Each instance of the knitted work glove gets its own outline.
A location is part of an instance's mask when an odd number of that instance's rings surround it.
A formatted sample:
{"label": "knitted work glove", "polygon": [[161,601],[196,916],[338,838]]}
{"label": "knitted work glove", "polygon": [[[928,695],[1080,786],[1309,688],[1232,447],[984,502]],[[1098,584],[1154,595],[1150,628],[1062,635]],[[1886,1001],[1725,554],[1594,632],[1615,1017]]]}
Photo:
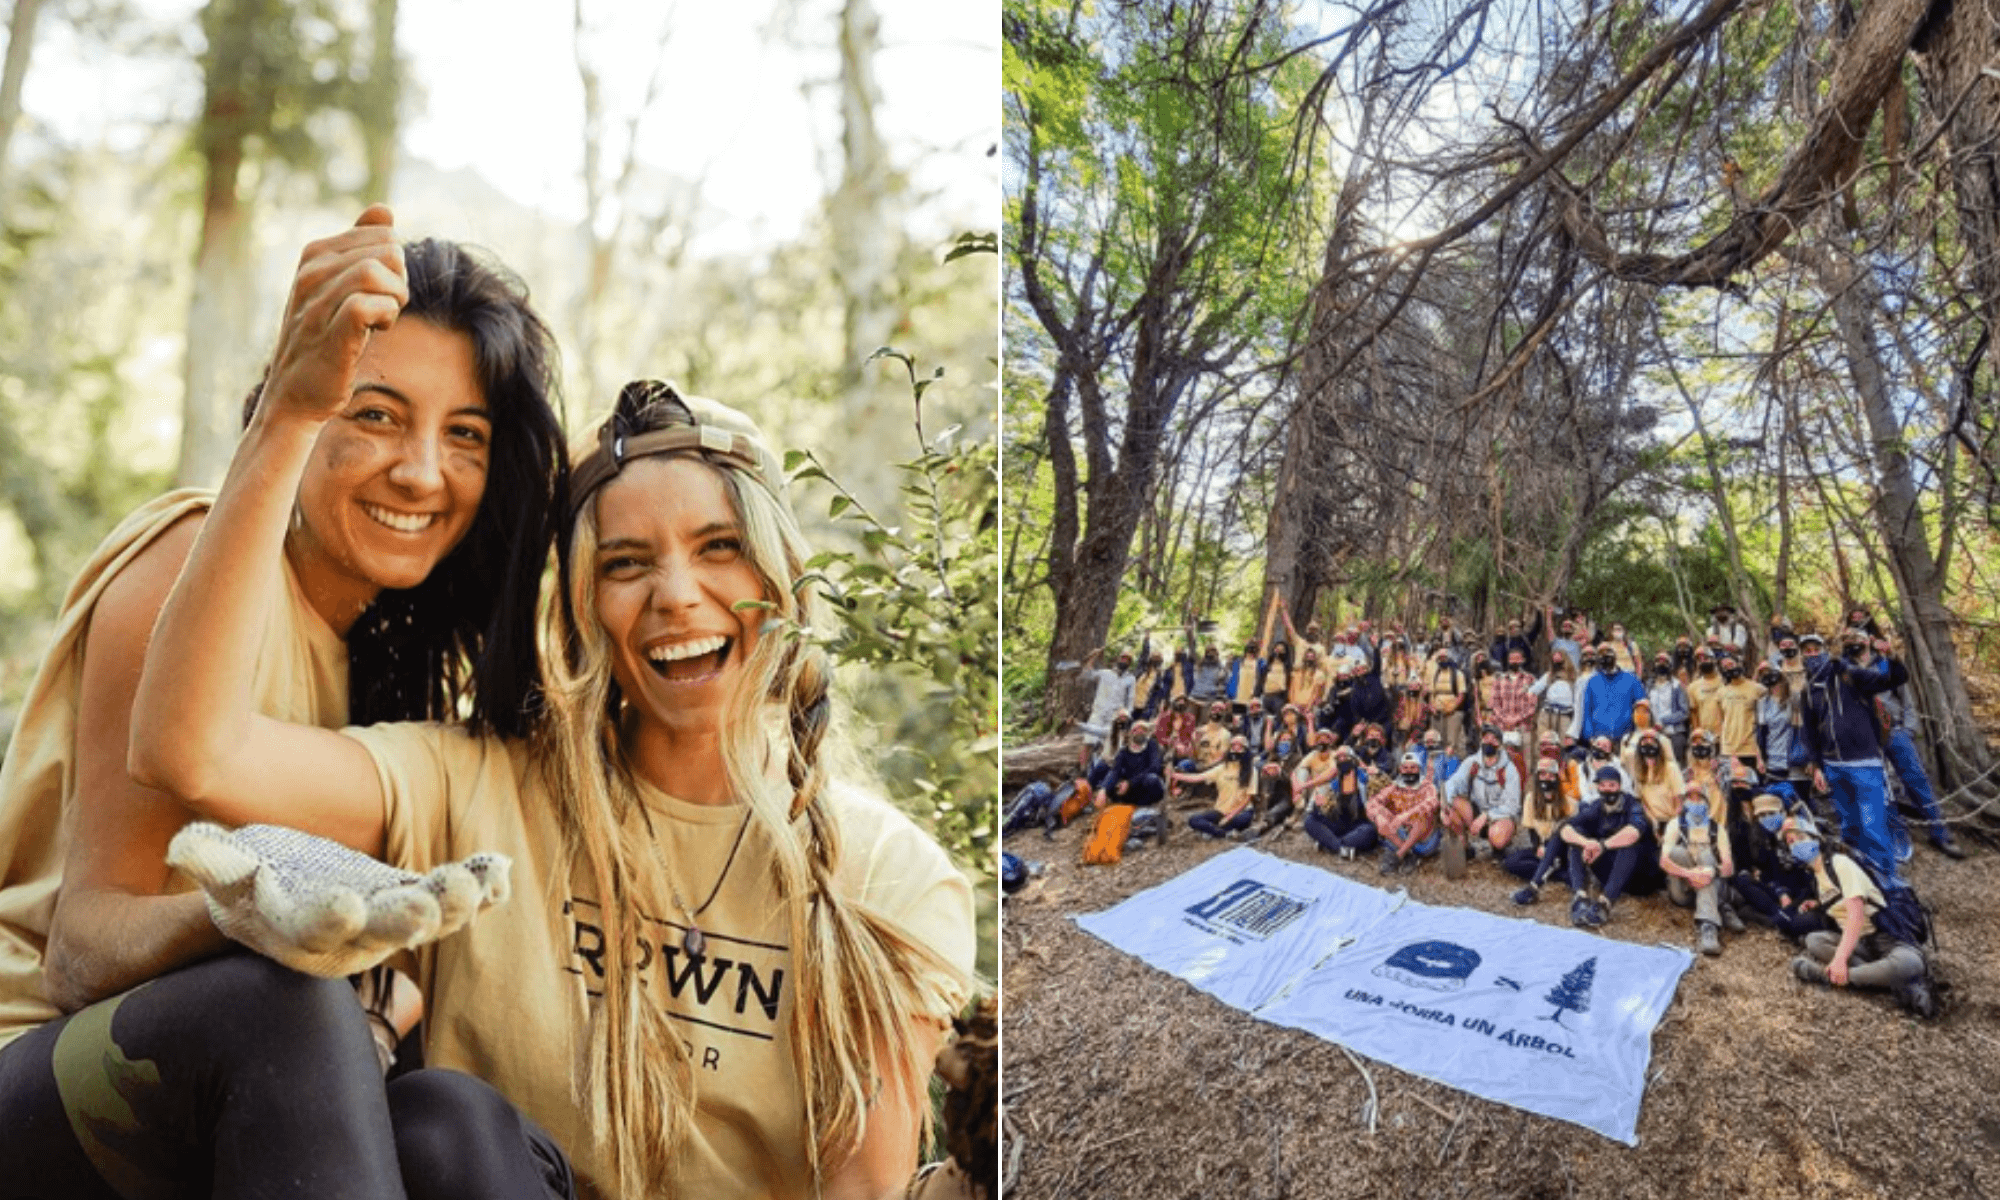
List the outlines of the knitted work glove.
{"label": "knitted work glove", "polygon": [[460,929],[482,909],[504,901],[509,893],[510,859],[498,854],[482,854],[438,867],[422,876],[390,866],[329,840],[278,826],[253,825],[230,831],[208,822],[191,822],[171,842],[166,862],[194,879],[204,892],[212,919],[228,937],[297,971],[328,978],[354,975],[385,960],[394,952],[440,939]]}

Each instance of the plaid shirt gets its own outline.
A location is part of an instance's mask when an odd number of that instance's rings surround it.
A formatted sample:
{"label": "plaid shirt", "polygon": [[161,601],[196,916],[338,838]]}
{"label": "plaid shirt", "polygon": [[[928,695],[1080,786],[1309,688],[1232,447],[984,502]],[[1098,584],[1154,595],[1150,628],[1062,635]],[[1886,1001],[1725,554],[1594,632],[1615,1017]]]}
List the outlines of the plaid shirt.
{"label": "plaid shirt", "polygon": [[1527,672],[1511,672],[1503,671],[1492,678],[1490,713],[1493,720],[1504,729],[1523,729],[1531,722],[1537,706],[1537,698],[1529,692],[1534,680]]}

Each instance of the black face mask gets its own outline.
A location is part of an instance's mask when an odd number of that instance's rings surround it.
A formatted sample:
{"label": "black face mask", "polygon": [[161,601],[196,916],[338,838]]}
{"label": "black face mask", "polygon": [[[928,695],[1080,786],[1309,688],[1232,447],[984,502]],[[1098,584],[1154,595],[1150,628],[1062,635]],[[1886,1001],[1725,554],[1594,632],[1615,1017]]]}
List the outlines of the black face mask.
{"label": "black face mask", "polygon": [[1768,689],[1777,686],[1781,680],[1781,675],[1774,673],[1771,673],[1760,676],[1759,682]]}
{"label": "black face mask", "polygon": [[1399,776],[1402,783],[1406,786],[1413,786],[1417,784],[1420,778],[1420,772],[1406,771]]}
{"label": "black face mask", "polygon": [[1781,656],[1788,659],[1795,658],[1799,655],[1798,648],[1794,647],[1780,650]]}
{"label": "black face mask", "polygon": [[1858,661],[1861,657],[1865,648],[1857,645],[1849,645],[1842,648],[1842,657],[1849,661]]}
{"label": "black face mask", "polygon": [[1382,743],[1371,739],[1364,743],[1364,750],[1371,756],[1379,754],[1382,748]]}
{"label": "black face mask", "polygon": [[1706,759],[1712,757],[1714,752],[1711,748],[1704,746],[1693,748],[1690,752],[1693,757],[1699,759]]}
{"label": "black face mask", "polygon": [[1618,669],[1617,661],[1615,657],[1606,657],[1598,659],[1598,665],[1600,672],[1607,674],[1615,673]]}
{"label": "black face mask", "polygon": [[1653,675],[1660,677],[1664,677],[1671,674],[1671,666],[1668,664],[1655,664],[1653,668]]}
{"label": "black face mask", "polygon": [[1638,752],[1642,757],[1653,758],[1658,758],[1661,752],[1660,748],[1657,744],[1648,742],[1649,743],[1642,743],[1638,748]]}
{"label": "black face mask", "polygon": [[1500,746],[1496,744],[1481,743],[1481,752],[1482,756],[1490,758],[1498,755],[1500,751]]}
{"label": "black face mask", "polygon": [[1350,760],[1344,760],[1339,765],[1339,771],[1343,774],[1351,773],[1355,770],[1356,764]]}
{"label": "black face mask", "polygon": [[1594,761],[1601,762],[1608,762],[1610,758],[1609,752],[1601,749],[1593,749],[1591,752],[1591,757]]}
{"label": "black face mask", "polygon": [[1705,675],[1714,673],[1716,668],[1712,662],[1702,662],[1699,667],[1700,672]]}
{"label": "black face mask", "polygon": [[1742,673],[1740,668],[1729,667],[1722,670],[1722,675],[1726,680],[1733,681],[1741,677]]}

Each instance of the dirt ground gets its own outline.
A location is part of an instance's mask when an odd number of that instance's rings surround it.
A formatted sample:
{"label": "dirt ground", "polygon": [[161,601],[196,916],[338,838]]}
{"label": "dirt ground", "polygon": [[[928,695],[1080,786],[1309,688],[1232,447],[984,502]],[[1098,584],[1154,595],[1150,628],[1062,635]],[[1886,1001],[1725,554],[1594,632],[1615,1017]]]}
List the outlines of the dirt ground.
{"label": "dirt ground", "polygon": [[[1009,837],[1006,848],[1047,869],[1002,909],[1004,1100],[1021,1159],[1010,1197],[1239,1197],[1694,1198],[1959,1197],[2000,1199],[2000,910],[1992,899],[2000,852],[1968,839],[1969,859],[1953,863],[1921,845],[1908,873],[1937,916],[1949,1010],[1934,1024],[1904,1016],[1885,996],[1807,987],[1791,975],[1792,946],[1769,929],[1728,936],[1720,958],[1697,958],[1654,1036],[1652,1067],[1633,1149],[1579,1127],[1488,1102],[1365,1059],[1380,1098],[1375,1132],[1362,1120],[1369,1085],[1339,1046],[1255,1020],[1081,932],[1070,915],[1103,910],[1230,847],[1178,827],[1169,846],[1138,851],[1113,868],[1079,866],[1087,819],[1047,841],[1035,830]],[[1458,905],[1567,925],[1567,888],[1551,884],[1538,907],[1517,910],[1507,898],[1518,882],[1487,860],[1453,883],[1434,862],[1394,880],[1425,904]],[[1644,944],[1692,945],[1692,916],[1660,896],[1622,904],[1604,935]],[[1380,886],[1375,859],[1340,864],[1296,829],[1258,848]]]}

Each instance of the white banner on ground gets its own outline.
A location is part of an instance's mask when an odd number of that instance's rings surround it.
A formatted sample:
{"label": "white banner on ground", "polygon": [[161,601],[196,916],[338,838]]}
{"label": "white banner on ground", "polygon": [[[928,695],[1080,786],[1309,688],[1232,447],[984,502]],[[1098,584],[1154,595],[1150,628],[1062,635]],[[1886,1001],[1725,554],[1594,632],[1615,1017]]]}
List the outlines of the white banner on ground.
{"label": "white banner on ground", "polygon": [[1472,910],[1426,906],[1308,867],[1239,847],[1102,913],[1076,917],[1081,928],[1235,1006],[1281,1026],[1301,1029],[1417,1075],[1505,1104],[1581,1125],[1633,1146],[1654,1029],[1693,958],[1684,950],[1643,946]]}
{"label": "white banner on ground", "polygon": [[1256,1014],[1268,1021],[1319,1035],[1398,1068],[1485,1098],[1584,1126],[1628,1145],[1637,1145],[1636,1129],[1651,1049],[1650,1036],[1693,958],[1684,950],[1643,946],[1472,910],[1407,903],[1301,981],[1286,997]]}
{"label": "white banner on ground", "polygon": [[1152,889],[1137,894],[1105,912],[1074,917],[1080,927],[1124,951],[1238,1008],[1253,1010],[1279,996],[1330,952],[1367,931],[1403,899],[1317,869],[1239,846]]}

